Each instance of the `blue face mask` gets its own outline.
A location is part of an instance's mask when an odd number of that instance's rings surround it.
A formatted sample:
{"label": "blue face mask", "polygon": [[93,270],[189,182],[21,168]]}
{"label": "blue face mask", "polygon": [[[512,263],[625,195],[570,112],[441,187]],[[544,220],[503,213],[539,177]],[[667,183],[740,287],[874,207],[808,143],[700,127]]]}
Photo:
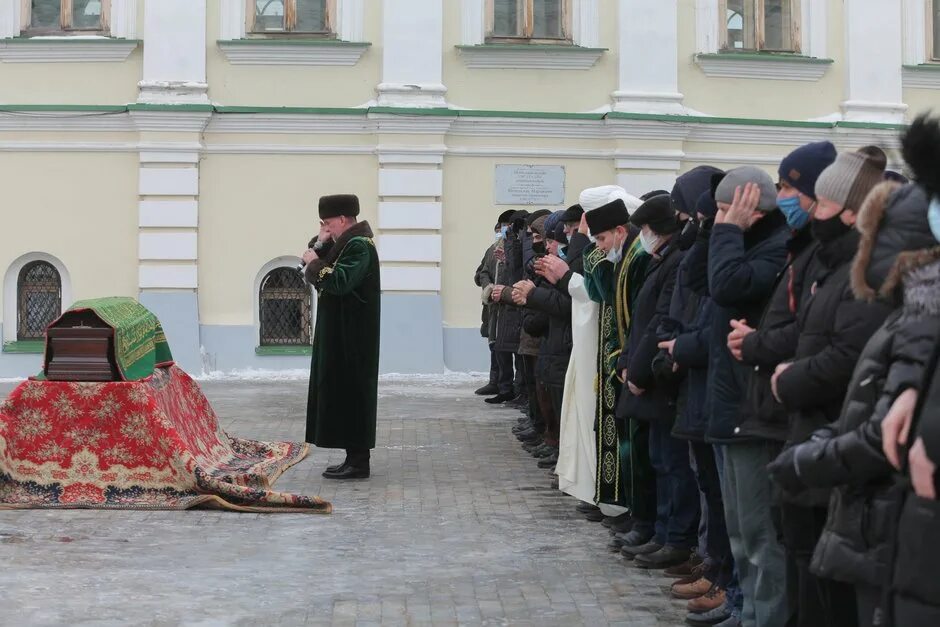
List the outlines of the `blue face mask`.
{"label": "blue face mask", "polygon": [[508,232],[508,226],[502,226],[500,232],[500,237],[501,239],[505,239]]}
{"label": "blue face mask", "polygon": [[940,243],[940,197],[934,197],[931,202],[928,209],[928,219],[931,231],[935,239]]}
{"label": "blue face mask", "polygon": [[560,259],[565,260],[566,256],[565,249],[559,247],[557,251],[557,255]]}
{"label": "blue face mask", "polygon": [[792,229],[797,230],[802,229],[809,221],[811,215],[801,208],[799,195],[785,198],[778,198],[777,203],[778,206],[785,216],[788,224]]}

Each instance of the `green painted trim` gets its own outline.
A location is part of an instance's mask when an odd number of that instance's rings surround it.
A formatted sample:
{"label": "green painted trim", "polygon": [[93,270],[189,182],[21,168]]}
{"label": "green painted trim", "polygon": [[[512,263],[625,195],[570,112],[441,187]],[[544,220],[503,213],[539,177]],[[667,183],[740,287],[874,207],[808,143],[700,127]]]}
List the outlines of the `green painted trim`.
{"label": "green painted trim", "polygon": [[270,38],[250,38],[245,38],[225,40],[217,40],[218,45],[251,45],[274,46],[314,46],[345,47],[364,48],[372,46],[372,42],[357,42],[333,39]]}
{"label": "green painted trim", "polygon": [[904,65],[903,68],[909,70],[917,71],[934,72],[940,71],[940,62],[936,62],[932,63],[926,63],[915,65]]}
{"label": "green painted trim", "polygon": [[212,113],[215,109],[214,105],[207,104],[160,104],[138,103],[128,104],[126,108],[129,111],[163,111],[186,112],[207,112]]}
{"label": "green painted trim", "polygon": [[784,128],[849,129],[898,130],[905,128],[904,124],[893,124],[839,121],[827,122],[750,118],[739,118],[617,112],[599,113],[582,113],[526,111],[470,110],[435,108],[374,107],[362,108],[231,106],[221,106],[190,104],[134,104],[125,105],[94,105],[20,104],[0,105],[0,112],[21,112],[38,111],[61,112],[101,112],[118,113],[130,111],[205,112],[220,114],[260,114],[366,116],[370,114],[437,117],[584,120],[588,121],[621,120],[718,125],[759,126]]}
{"label": "green painted trim", "polygon": [[379,114],[406,115],[436,117],[455,117],[459,114],[457,110],[444,108],[421,108],[399,107],[375,106],[368,109],[368,114]]}
{"label": "green painted trim", "polygon": [[835,63],[833,59],[812,57],[791,53],[767,52],[763,53],[755,52],[738,52],[728,51],[717,53],[699,53],[695,55],[695,59],[732,60],[730,59],[765,62],[792,62],[812,64],[823,64],[827,65]]}
{"label": "green painted trim", "polygon": [[10,38],[0,38],[0,43],[27,44],[68,44],[83,43],[106,44],[124,44],[129,43],[140,44],[142,40],[136,39],[112,38],[114,37],[92,39],[86,38],[65,36],[53,38],[41,36],[26,37],[22,36]]}
{"label": "green painted trim", "polygon": [[308,356],[312,355],[312,346],[259,346],[255,348],[256,355],[261,356]]}
{"label": "green painted trim", "polygon": [[28,341],[19,341],[4,343],[2,349],[2,353],[19,354],[43,354],[45,351],[45,344],[44,340],[32,340]]}
{"label": "green painted trim", "polygon": [[295,107],[263,107],[241,106],[215,106],[215,112],[221,114],[302,114],[325,115],[342,115],[355,116],[360,115],[364,116],[368,114],[369,108],[363,108]]}
{"label": "green painted trim", "polygon": [[610,49],[604,48],[585,47],[569,44],[528,44],[522,43],[518,44],[508,43],[484,43],[486,44],[468,45],[456,45],[457,50],[505,50],[516,51],[533,50],[562,51],[570,53],[594,53],[605,52]]}
{"label": "green painted trim", "polygon": [[480,110],[457,110],[458,117],[493,117],[516,118],[545,119],[566,119],[589,120],[602,120],[608,114],[602,113],[578,113],[556,112],[536,112],[514,111]]}
{"label": "green painted trim", "polygon": [[648,121],[696,123],[720,125],[767,126],[795,128],[818,128],[825,129],[834,127],[835,123],[792,120],[782,120],[751,118],[734,118],[680,115],[651,114],[616,112],[606,114],[607,119],[616,119]]}
{"label": "green painted trim", "polygon": [[0,111],[9,112],[35,112],[39,111],[62,112],[108,112],[121,113],[127,111],[127,105],[78,105],[56,104],[7,104],[5,105],[0,105]]}

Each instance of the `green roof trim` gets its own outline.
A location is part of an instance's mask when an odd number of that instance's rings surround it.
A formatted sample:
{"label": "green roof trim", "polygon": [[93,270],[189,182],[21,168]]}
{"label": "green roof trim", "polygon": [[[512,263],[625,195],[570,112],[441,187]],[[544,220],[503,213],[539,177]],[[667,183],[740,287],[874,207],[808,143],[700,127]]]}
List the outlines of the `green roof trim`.
{"label": "green roof trim", "polygon": [[108,37],[93,38],[83,37],[55,36],[57,37],[39,36],[19,36],[10,38],[0,38],[0,43],[27,44],[66,44],[85,43],[108,44],[122,44],[131,43],[140,44],[142,40],[138,39],[131,39]]}
{"label": "green roof trim", "polygon": [[225,114],[286,114],[331,115],[364,116],[368,114],[369,108],[341,108],[319,107],[270,107],[264,106],[260,107],[242,106],[215,106],[214,108],[216,113]]}
{"label": "green roof trim", "polygon": [[312,356],[312,346],[306,345],[301,346],[296,345],[294,346],[258,346],[255,350],[256,355],[261,356]]}
{"label": "green roof trim", "polygon": [[320,39],[282,38],[256,38],[246,37],[248,38],[217,40],[218,45],[254,45],[277,46],[317,46],[340,47],[354,47],[361,48],[373,46],[371,42],[358,42],[324,38]]}
{"label": "green roof trim", "polygon": [[509,50],[516,51],[533,50],[562,51],[574,53],[590,53],[607,52],[609,48],[587,47],[561,43],[557,44],[495,43],[483,43],[485,44],[467,45],[456,45],[457,50]]}
{"label": "green roof trim", "polygon": [[351,116],[388,115],[463,118],[543,119],[598,121],[608,120],[641,121],[687,124],[758,126],[788,128],[898,130],[905,128],[905,124],[841,121],[835,122],[725,117],[617,112],[583,113],[536,111],[465,110],[461,109],[390,107],[384,106],[362,107],[294,107],[246,106],[219,106],[207,104],[157,104],[134,103],[126,105],[9,104],[0,104],[0,113],[35,112],[57,112],[122,113],[130,111],[205,112],[220,114],[262,114]]}
{"label": "green roof trim", "polygon": [[912,65],[904,65],[903,68],[908,70],[919,71],[932,72],[936,72],[940,71],[940,63],[936,62],[934,63],[927,63]]}
{"label": "green roof trim", "polygon": [[694,56],[698,59],[718,59],[720,60],[731,59],[766,62],[794,62],[812,64],[822,64],[829,65],[834,63],[833,59],[825,58],[811,57],[792,53],[776,52],[746,52],[724,51],[717,53],[699,53]]}
{"label": "green roof trim", "polygon": [[2,347],[2,352],[12,354],[43,354],[45,351],[45,344],[44,340],[29,340],[25,341],[19,341],[4,343]]}
{"label": "green roof trim", "polygon": [[185,112],[214,112],[215,108],[212,104],[162,104],[140,103],[134,103],[126,106],[126,110],[131,111],[162,111]]}

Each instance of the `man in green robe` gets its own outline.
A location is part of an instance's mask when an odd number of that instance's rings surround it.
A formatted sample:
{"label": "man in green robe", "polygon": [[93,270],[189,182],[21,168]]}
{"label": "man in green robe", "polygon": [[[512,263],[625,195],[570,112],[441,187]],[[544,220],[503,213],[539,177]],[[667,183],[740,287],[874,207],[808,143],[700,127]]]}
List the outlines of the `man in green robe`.
{"label": "man in green robe", "polygon": [[370,450],[375,447],[380,325],[380,270],[372,230],[367,222],[358,222],[359,202],[355,195],[336,195],[319,198],[321,230],[312,248],[304,253],[305,278],[318,291],[317,310],[307,409],[306,441],[319,447],[346,449],[346,459],[341,465],[328,467],[322,476],[332,479],[358,479],[370,476]]}
{"label": "man in green robe", "polygon": [[[636,476],[633,471],[636,461],[631,453],[632,424],[616,419],[616,408],[623,382],[616,368],[617,362],[629,334],[631,312],[636,295],[639,291],[649,259],[635,234],[628,228],[629,214],[625,200],[630,201],[634,210],[640,202],[615,186],[589,189],[582,196],[582,206],[595,207],[586,211],[582,219],[582,230],[588,230],[597,240],[583,252],[585,287],[591,299],[599,304],[599,344],[598,348],[596,425],[597,453],[596,502],[629,507],[635,516],[638,503],[634,502]],[[591,201],[592,195],[608,196],[609,201],[596,208]]]}

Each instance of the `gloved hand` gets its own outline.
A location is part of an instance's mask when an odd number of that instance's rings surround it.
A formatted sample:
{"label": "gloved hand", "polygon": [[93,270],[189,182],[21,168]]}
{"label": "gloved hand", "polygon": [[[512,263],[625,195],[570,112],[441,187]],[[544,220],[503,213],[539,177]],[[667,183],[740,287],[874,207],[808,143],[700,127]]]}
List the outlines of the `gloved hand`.
{"label": "gloved hand", "polygon": [[779,486],[786,492],[794,495],[804,491],[807,487],[800,478],[796,463],[796,458],[799,452],[798,450],[802,445],[798,445],[786,449],[771,463],[767,467],[771,480]]}

